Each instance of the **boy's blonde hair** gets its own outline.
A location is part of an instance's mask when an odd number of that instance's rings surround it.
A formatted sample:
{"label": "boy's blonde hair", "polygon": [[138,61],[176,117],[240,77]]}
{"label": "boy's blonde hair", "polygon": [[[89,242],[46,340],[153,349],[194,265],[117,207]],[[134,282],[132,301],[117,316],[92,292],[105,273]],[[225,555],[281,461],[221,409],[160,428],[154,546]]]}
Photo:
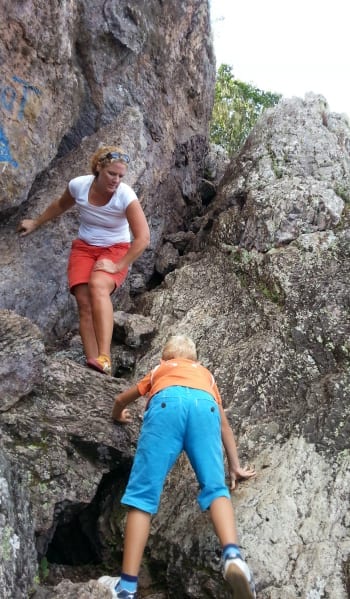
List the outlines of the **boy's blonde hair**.
{"label": "boy's blonde hair", "polygon": [[174,335],[169,338],[164,347],[162,353],[162,360],[168,360],[173,358],[180,357],[192,360],[197,360],[197,352],[195,344],[191,338],[186,335],[178,334],[179,335]]}

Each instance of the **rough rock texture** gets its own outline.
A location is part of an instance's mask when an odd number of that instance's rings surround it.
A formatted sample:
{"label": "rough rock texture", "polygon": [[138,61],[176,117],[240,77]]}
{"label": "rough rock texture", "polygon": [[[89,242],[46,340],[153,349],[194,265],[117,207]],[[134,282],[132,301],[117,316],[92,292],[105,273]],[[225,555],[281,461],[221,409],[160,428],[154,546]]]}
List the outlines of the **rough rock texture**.
{"label": "rough rock texture", "polygon": [[[24,201],[36,176],[46,167],[55,156],[62,137],[78,117],[80,104],[83,100],[83,80],[79,67],[75,47],[78,12],[76,3],[40,0],[35,2],[8,2],[1,0],[0,48],[2,69],[0,82],[1,90],[0,113],[0,161],[1,165],[0,204],[0,211],[10,210]],[[69,106],[69,111],[63,108]]]}
{"label": "rough rock texture", "polygon": [[0,455],[0,566],[1,598],[6,599],[27,599],[28,586],[32,583],[37,570],[37,563],[34,539],[34,528],[28,492],[26,472],[18,469],[18,462],[11,462],[1,450]]}
{"label": "rough rock texture", "polygon": [[281,101],[276,108],[267,110],[262,117],[260,124],[249,137],[237,159],[232,161],[225,174],[225,180],[206,220],[216,218],[212,234],[215,243],[223,242],[265,252],[273,247],[279,247],[296,239],[299,235],[332,228],[339,223],[346,202],[350,200],[350,182],[349,177],[350,151],[349,124],[344,117],[329,112],[323,97],[310,94],[303,100]]}
{"label": "rough rock texture", "polygon": [[[37,530],[44,530],[51,526],[53,505],[64,500],[68,502],[78,499],[82,502],[91,501],[104,470],[103,466],[113,463],[117,468],[121,453],[124,460],[132,455],[132,447],[130,443],[129,431],[125,428],[114,425],[109,420],[113,397],[122,386],[123,381],[117,381],[100,376],[96,378],[95,374],[69,360],[62,359],[58,362],[49,359],[41,384],[37,386],[35,391],[15,407],[2,414],[1,419],[4,446],[16,459],[21,453],[21,463],[25,464],[27,471],[32,473],[30,477],[33,484],[31,491],[35,497],[35,514]],[[121,446],[115,451],[110,449],[116,442]],[[65,490],[68,486],[72,491],[67,495]]]}
{"label": "rough rock texture", "polygon": [[[253,482],[241,483],[231,498],[236,511],[240,540],[256,579],[259,599],[346,599],[350,591],[349,495],[350,489],[349,421],[350,363],[349,259],[350,247],[350,128],[346,119],[329,112],[325,99],[315,96],[284,101],[264,114],[239,153],[231,160],[215,194],[227,158],[213,147],[207,158],[207,128],[212,99],[213,60],[209,37],[207,2],[122,2],[34,3],[30,1],[6,4],[1,29],[1,56],[6,67],[1,93],[0,161],[2,166],[1,193],[2,234],[0,251],[1,461],[1,532],[0,584],[4,597],[17,599],[92,598],[106,595],[94,580],[104,573],[118,573],[121,564],[125,511],[120,505],[141,424],[144,400],[132,407],[134,422],[124,427],[111,423],[110,414],[114,395],[157,363],[161,345],[171,332],[185,331],[195,339],[202,362],[211,369],[220,387],[228,416],[237,436],[242,464],[254,462],[259,474]],[[88,157],[100,142],[121,142],[133,156],[128,178],[141,197],[152,229],[152,246],[134,268],[116,298],[114,361],[118,378],[108,378],[85,368],[81,345],[76,339],[76,309],[66,287],[65,264],[77,223],[74,211],[23,240],[13,230],[21,214],[37,214],[71,177],[86,171]],[[184,455],[167,480],[159,514],[154,519],[140,577],[141,597],[187,599],[230,597],[221,575],[220,548],[209,521],[196,504],[198,486]]]}
{"label": "rough rock texture", "polygon": [[[331,192],[349,178],[350,163],[345,140],[350,138],[349,127],[345,119],[326,113],[327,123],[338,123],[331,136],[323,121],[324,101],[311,96],[304,100],[285,101],[261,120],[242,151],[231,163],[214,204],[204,219],[193,246],[207,248],[195,258],[191,253],[182,267],[167,276],[161,288],[149,295],[144,309],[158,325],[159,332],[150,351],[137,365],[137,375],[143,374],[159,356],[159,347],[170,332],[186,331],[196,340],[202,361],[212,369],[220,385],[231,421],[238,435],[242,459],[254,461],[260,474],[256,482],[243,486],[235,495],[241,540],[256,576],[259,597],[324,597],[345,598],[349,589],[349,411],[350,375],[349,263],[350,240],[348,199],[339,197],[337,218],[322,224],[316,217],[311,222],[303,206],[314,205],[306,187],[300,197],[301,225],[289,242],[280,243],[277,226],[289,212],[295,180],[291,173],[286,175],[287,194],[271,197],[272,181],[270,166],[265,164],[265,147],[274,131],[289,145],[299,122],[310,123],[299,143],[309,134],[308,160],[317,202],[319,185],[323,189],[325,178]],[[195,501],[188,509],[188,480],[182,482],[183,466],[171,486],[177,491],[166,496],[162,522],[151,542],[151,558],[166,555],[168,588],[173,588],[174,572],[181,566],[181,541],[186,547],[185,555],[197,556],[198,544],[201,564],[207,558],[213,565],[213,554],[207,547],[218,548],[213,536],[210,541],[201,516],[194,520],[195,538],[178,533],[186,530],[186,508],[193,515]],[[200,572],[195,581],[189,570],[181,589],[173,589],[173,596],[196,596],[215,583],[202,580]],[[245,244],[248,220],[256,231],[257,249]],[[331,165],[332,175],[325,175],[323,165],[332,150],[340,160]],[[170,505],[174,502],[178,519],[168,533]],[[324,146],[325,156],[316,152],[324,133],[330,140]],[[295,156],[295,171],[307,161],[303,152]],[[271,235],[265,226],[267,210],[272,214]],[[260,187],[260,201],[256,200],[254,180]],[[242,189],[249,190],[247,202],[242,202]]]}
{"label": "rough rock texture", "polygon": [[[257,581],[257,595],[259,599],[307,597],[333,597],[338,599],[347,597],[343,567],[350,550],[348,535],[348,499],[350,487],[348,462],[342,457],[334,463],[331,469],[314,447],[301,439],[291,438],[286,444],[270,443],[254,461],[259,473],[257,481],[239,485],[233,496],[233,503],[236,510],[240,540]],[[165,570],[167,585],[171,597],[231,597],[221,584],[220,548],[208,522],[208,516],[199,513],[195,500],[196,487],[184,460],[177,472],[172,475],[150,542],[149,555]],[[177,517],[170,522],[172,508]],[[180,567],[183,574],[182,580],[179,575]],[[191,530],[187,525],[191,520]]]}
{"label": "rough rock texture", "polygon": [[[265,599],[320,598],[346,599],[349,589],[349,406],[349,215],[346,197],[337,223],[327,219],[326,229],[317,222],[313,230],[305,233],[303,225],[294,239],[281,245],[276,236],[260,238],[276,244],[263,252],[236,242],[243,230],[240,209],[244,214],[245,204],[232,207],[232,197],[237,199],[246,180],[238,175],[243,154],[258,154],[254,140],[259,140],[259,149],[274,127],[286,127],[285,138],[288,146],[291,113],[305,122],[320,109],[320,99],[311,98],[285,102],[269,114],[269,123],[262,119],[243,150],[232,162],[208,214],[196,220],[197,235],[186,242],[205,249],[182,255],[182,265],[167,275],[161,286],[139,297],[144,315],[116,314],[116,334],[119,344],[126,341],[128,325],[139,340],[134,374],[129,370],[129,380],[139,377],[158,361],[162,341],[172,332],[185,331],[196,340],[202,362],[210,368],[219,382],[227,412],[237,436],[242,463],[253,462],[259,472],[257,480],[239,485],[233,496],[240,540],[256,578],[259,598]],[[28,471],[30,498],[34,515],[38,554],[63,566],[35,591],[35,599],[74,595],[95,597],[96,586],[93,582],[78,584],[79,571],[85,563],[95,564],[94,578],[120,567],[125,512],[118,503],[126,481],[142,415],[143,401],[134,407],[135,423],[125,428],[111,424],[109,414],[114,393],[128,384],[86,370],[76,362],[72,345],[71,360],[60,353],[48,355],[40,379],[29,394],[0,416],[5,452]],[[155,516],[141,574],[141,595],[157,596],[157,590],[171,597],[230,597],[221,575],[220,548],[206,514],[201,514],[196,504],[197,485],[186,458],[182,457],[167,481],[159,515]],[[270,171],[258,166],[262,196],[269,205],[270,195],[263,193],[264,181],[271,190]],[[157,323],[156,336],[142,345],[142,331],[146,323]],[[252,222],[263,222],[264,204],[251,202]],[[328,115],[338,126],[337,140],[350,134],[346,122]],[[349,162],[345,153],[342,158],[344,180],[349,176]],[[310,157],[310,168],[317,185],[321,175]],[[14,332],[24,325],[13,317],[9,325]],[[92,572],[80,571],[80,580],[89,580]],[[318,145],[321,135],[315,133],[314,143]],[[68,544],[74,530],[75,543]],[[291,195],[294,178],[289,176]],[[279,202],[286,213],[289,205]],[[230,185],[231,171],[236,177]],[[33,338],[38,331],[33,324]]]}
{"label": "rough rock texture", "polygon": [[135,348],[140,348],[145,342],[153,337],[156,330],[156,324],[150,319],[141,315],[128,314],[122,311],[116,311],[114,314],[114,328],[113,337],[125,343],[128,347]]}
{"label": "rough rock texture", "polygon": [[[95,581],[90,581],[85,584],[75,584],[67,580],[62,582],[55,587],[52,595],[57,599],[110,599],[111,595],[110,591],[99,584]],[[45,597],[48,597],[47,593]]]}
{"label": "rough rock texture", "polygon": [[[95,560],[101,553],[96,531],[98,527],[97,519],[98,505],[104,501],[105,488],[113,487],[115,498],[120,497],[130,466],[137,424],[129,429],[113,424],[109,417],[114,395],[125,385],[125,381],[108,378],[89,371],[71,360],[62,358],[58,361],[46,355],[46,363],[33,390],[27,390],[27,395],[0,415],[0,421],[2,447],[10,461],[14,466],[14,472],[25,472],[19,496],[18,484],[10,479],[7,483],[9,495],[13,494],[17,499],[9,502],[10,508],[1,503],[9,514],[16,510],[16,502],[23,502],[18,507],[18,513],[22,513],[18,532],[6,513],[7,527],[15,529],[18,539],[16,548],[10,538],[5,537],[7,529],[2,532],[3,548],[10,543],[16,549],[21,546],[22,566],[13,563],[13,573],[1,570],[1,584],[5,591],[4,597],[13,597],[16,580],[15,574],[21,578],[21,593],[17,597],[27,597],[26,592],[33,581],[33,566],[34,526],[36,537],[36,547],[39,559],[44,557],[58,526],[63,530],[68,524],[70,541],[65,552],[77,553],[85,559]],[[27,357],[21,357],[21,341],[17,336],[18,328],[26,329],[26,336],[31,336],[27,320],[13,314],[9,323],[7,313],[1,312],[0,317],[1,326],[6,319],[8,334],[12,325],[12,346],[18,357],[18,377]],[[60,535],[53,550],[55,556],[63,556]],[[6,361],[7,349],[1,348],[1,361]],[[3,565],[12,557],[3,550]],[[32,337],[34,341],[37,334],[37,327],[32,325]],[[31,501],[31,519],[25,514]],[[20,473],[11,476],[16,480]],[[5,470],[12,472],[8,465]],[[111,477],[110,470],[115,471]]]}
{"label": "rough rock texture", "polygon": [[[260,255],[255,251],[244,253],[238,248],[208,251],[204,257],[168,276],[162,289],[154,293],[149,314],[160,323],[154,348],[137,367],[140,375],[156,360],[158,346],[170,332],[187,331],[197,341],[202,361],[211,368],[220,384],[230,420],[239,437],[240,453],[243,461],[254,461],[259,473],[259,478],[234,495],[241,541],[257,578],[258,597],[332,597],[342,599],[346,597],[345,569],[349,554],[349,412],[348,400],[350,389],[349,354],[349,231],[340,231],[336,234],[317,233],[279,250]],[[197,555],[199,541],[199,562],[213,561],[213,553],[207,547],[219,549],[213,536],[208,540],[208,531],[199,515],[194,538],[186,533],[186,516],[193,520],[195,501],[188,507],[188,492],[181,468],[173,484],[176,494],[169,492],[161,516],[163,525],[157,532],[151,551],[152,558],[167,555],[167,581],[170,589],[174,579],[174,566],[185,568],[181,559],[181,543],[185,543],[185,555]],[[198,597],[205,584],[199,572],[196,582],[189,568],[182,590],[174,591],[174,596]],[[174,503],[179,519],[169,529],[170,506]]]}
{"label": "rough rock texture", "polygon": [[77,226],[74,212],[38,231],[31,238],[20,239],[13,233],[20,216],[14,209],[20,205],[21,216],[35,216],[55,197],[61,193],[72,177],[89,172],[89,158],[100,143],[118,143],[132,156],[127,182],[134,187],[143,205],[152,229],[152,245],[136,266],[118,300],[123,310],[128,304],[129,286],[137,292],[143,291],[154,272],[155,252],[163,245],[163,235],[185,228],[185,219],[201,205],[198,177],[202,175],[213,96],[215,72],[209,25],[208,4],[199,0],[163,3],[155,0],[146,3],[108,0],[103,3],[92,0],[81,2],[29,2],[3,3],[0,43],[1,60],[5,65],[0,97],[0,164],[1,168],[0,215],[3,221],[0,265],[1,275],[0,308],[12,309],[34,320],[47,335],[61,335],[72,327],[76,319],[72,302],[68,297],[65,270],[71,239],[76,236]]}
{"label": "rough rock texture", "polygon": [[[1,122],[1,160],[5,166],[2,178],[2,209],[11,208],[24,200],[37,173],[47,167],[59,149],[63,153],[108,123],[117,135],[122,111],[127,106],[141,107],[148,144],[152,144],[152,156],[139,155],[129,147],[133,160],[140,159],[148,170],[157,165],[154,160],[166,154],[154,175],[154,181],[159,181],[168,168],[170,155],[178,144],[179,159],[186,156],[196,144],[196,136],[204,137],[212,102],[208,93],[214,77],[213,58],[209,37],[208,5],[197,0],[190,2],[169,2],[166,7],[156,0],[146,3],[108,0],[102,4],[93,0],[73,3],[51,0],[47,2],[23,2],[2,3],[1,47],[2,61],[5,65],[2,81]],[[188,177],[188,191],[191,196],[194,178]]]}
{"label": "rough rock texture", "polygon": [[13,312],[0,310],[0,353],[3,357],[0,367],[0,411],[6,411],[23,396],[27,395],[34,387],[39,382],[45,358],[45,354],[44,345],[40,331],[37,327],[34,327],[29,319],[18,319],[18,316]]}

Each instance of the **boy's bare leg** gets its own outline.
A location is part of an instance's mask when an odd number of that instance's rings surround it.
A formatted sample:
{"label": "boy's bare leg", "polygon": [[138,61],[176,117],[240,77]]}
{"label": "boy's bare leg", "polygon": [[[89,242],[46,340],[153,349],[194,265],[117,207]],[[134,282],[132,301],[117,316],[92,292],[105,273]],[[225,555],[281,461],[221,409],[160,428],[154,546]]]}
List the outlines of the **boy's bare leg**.
{"label": "boy's bare leg", "polygon": [[238,544],[234,512],[231,500],[223,496],[215,499],[210,506],[210,513],[214,528],[220,542],[223,547],[228,544]]}
{"label": "boy's bare leg", "polygon": [[238,545],[238,540],[235,522],[234,511],[230,500],[226,497],[218,497],[212,503],[210,507],[210,512],[215,531],[220,541],[223,548],[224,568],[224,577],[231,587],[233,593],[233,597],[243,599],[255,599],[254,583],[248,567],[241,555]]}
{"label": "boy's bare leg", "polygon": [[134,508],[131,508],[127,516],[122,568],[122,572],[132,576],[138,576],[141,563],[145,547],[148,539],[150,528],[151,514]]}

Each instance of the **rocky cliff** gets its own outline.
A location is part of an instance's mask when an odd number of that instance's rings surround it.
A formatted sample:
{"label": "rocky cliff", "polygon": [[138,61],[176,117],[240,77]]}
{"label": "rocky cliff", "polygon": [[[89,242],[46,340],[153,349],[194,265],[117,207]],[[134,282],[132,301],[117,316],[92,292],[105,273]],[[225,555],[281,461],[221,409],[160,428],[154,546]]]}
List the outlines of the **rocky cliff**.
{"label": "rocky cliff", "polygon": [[[125,147],[132,158],[127,181],[138,193],[152,229],[152,245],[129,281],[133,291],[143,290],[154,275],[155,254],[165,244],[165,236],[183,229],[185,219],[200,207],[199,179],[202,174],[213,95],[215,73],[207,3],[199,0],[188,2],[124,2],[106,1],[62,2],[54,0],[48,2],[2,2],[1,47],[3,69],[0,108],[0,158],[2,167],[0,191],[0,209],[3,227],[1,262],[6,272],[1,282],[2,306],[29,317],[47,334],[60,335],[75,322],[74,308],[67,294],[65,269],[70,243],[76,232],[74,213],[45,228],[39,237],[22,240],[13,235],[14,222],[21,214],[36,214],[64,189],[72,177],[89,172],[89,158],[100,143],[116,143]],[[55,255],[55,261],[47,260],[48,255]]]}
{"label": "rocky cliff", "polygon": [[[119,571],[125,514],[119,503],[128,476],[143,412],[142,400],[133,407],[134,423],[125,427],[111,423],[110,412],[114,395],[156,363],[163,340],[172,332],[185,331],[196,340],[201,361],[213,371],[221,390],[228,416],[237,436],[242,463],[254,463],[259,473],[255,481],[240,484],[232,497],[237,516],[240,540],[256,579],[258,599],[346,599],[350,589],[349,496],[350,484],[349,435],[350,347],[349,274],[350,130],[347,118],[331,113],[324,98],[316,96],[284,100],[264,114],[241,150],[230,160],[214,197],[204,195],[203,179],[208,175],[207,131],[213,95],[214,70],[207,2],[174,2],[31,2],[4,4],[0,40],[2,61],[0,142],[1,191],[0,374],[0,576],[4,599],[100,598],[109,596],[94,580],[102,573]],[[110,379],[84,368],[75,310],[66,288],[65,267],[69,246],[77,225],[74,211],[23,240],[15,235],[15,225],[22,215],[35,214],[64,188],[69,178],[88,171],[88,157],[100,142],[120,142],[133,156],[128,181],[137,189],[152,229],[152,246],[133,267],[126,284],[115,299],[114,361],[116,375]],[[159,513],[155,518],[141,573],[141,596],[201,599],[230,596],[221,575],[220,550],[206,513],[201,515],[196,504],[197,484],[184,456],[168,479]]]}

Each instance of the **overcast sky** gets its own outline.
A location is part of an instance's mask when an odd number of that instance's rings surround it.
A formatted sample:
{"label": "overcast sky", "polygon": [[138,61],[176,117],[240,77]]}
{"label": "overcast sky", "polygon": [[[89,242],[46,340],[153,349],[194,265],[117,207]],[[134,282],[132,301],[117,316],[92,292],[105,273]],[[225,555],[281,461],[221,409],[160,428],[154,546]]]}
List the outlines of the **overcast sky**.
{"label": "overcast sky", "polygon": [[210,0],[211,16],[217,66],[223,63],[232,65],[234,76],[263,90],[280,93],[287,97],[297,96],[302,97],[309,91],[322,94],[326,99],[332,111],[350,114],[350,0],[295,0],[288,2],[281,0],[246,0],[233,2],[232,0]]}

